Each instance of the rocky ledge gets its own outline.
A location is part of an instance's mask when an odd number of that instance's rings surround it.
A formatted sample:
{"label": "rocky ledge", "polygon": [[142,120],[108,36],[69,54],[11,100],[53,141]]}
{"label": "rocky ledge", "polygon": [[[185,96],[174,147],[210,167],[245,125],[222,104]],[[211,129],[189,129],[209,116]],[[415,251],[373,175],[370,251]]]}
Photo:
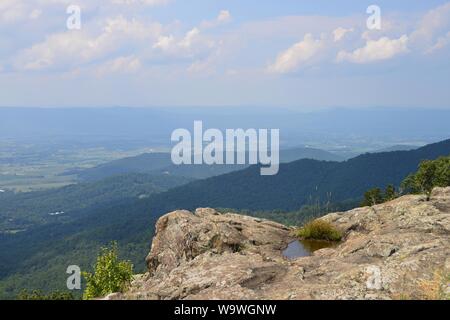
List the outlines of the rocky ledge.
{"label": "rocky ledge", "polygon": [[321,218],[332,223],[346,234],[344,240],[338,247],[317,250],[313,255],[290,260],[283,257],[282,251],[292,239],[293,229],[270,221],[228,213],[220,214],[212,209],[198,209],[193,213],[186,211],[176,211],[159,218],[151,251],[147,258],[148,273],[136,277],[129,291],[123,294],[112,294],[108,299],[399,299],[432,298],[438,289],[448,290],[448,283],[442,283],[443,275],[449,275],[450,268],[450,188],[434,189],[430,202],[423,196],[405,196],[384,204],[356,209],[346,212],[333,213]]}

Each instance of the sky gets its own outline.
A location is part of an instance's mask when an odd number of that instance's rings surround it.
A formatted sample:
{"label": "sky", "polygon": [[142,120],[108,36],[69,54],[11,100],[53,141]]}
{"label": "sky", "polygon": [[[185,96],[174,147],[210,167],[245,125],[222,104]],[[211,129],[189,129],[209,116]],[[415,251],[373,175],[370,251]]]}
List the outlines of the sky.
{"label": "sky", "polygon": [[[308,110],[332,107],[403,107],[450,108],[450,2],[434,0],[371,0],[311,1],[295,0],[86,0],[0,0],[0,106],[73,107],[144,106],[248,106],[283,107]],[[380,8],[380,14],[367,8]],[[73,9],[80,8],[79,17]]]}

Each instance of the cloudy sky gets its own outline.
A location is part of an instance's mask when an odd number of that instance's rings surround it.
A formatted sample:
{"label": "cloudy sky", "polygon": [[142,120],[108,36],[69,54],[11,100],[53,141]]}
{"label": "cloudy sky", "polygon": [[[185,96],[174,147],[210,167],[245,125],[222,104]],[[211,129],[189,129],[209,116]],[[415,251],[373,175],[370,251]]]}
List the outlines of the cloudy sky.
{"label": "cloudy sky", "polygon": [[[450,108],[450,2],[434,0],[352,0],[330,1],[276,0],[5,0],[0,0],[0,106],[277,106],[307,109],[340,106],[360,107],[375,106],[429,107]],[[381,29],[369,29],[367,8],[375,3],[381,10]],[[81,8],[81,29],[68,29],[67,22],[74,22],[67,10],[72,4]]]}

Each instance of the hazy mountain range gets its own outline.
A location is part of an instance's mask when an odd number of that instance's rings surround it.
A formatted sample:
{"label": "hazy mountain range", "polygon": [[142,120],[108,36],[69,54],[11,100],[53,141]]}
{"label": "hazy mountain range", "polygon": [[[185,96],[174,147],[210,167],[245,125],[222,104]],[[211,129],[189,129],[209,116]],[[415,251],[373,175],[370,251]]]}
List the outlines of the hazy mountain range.
{"label": "hazy mountain range", "polygon": [[[108,143],[125,148],[141,144],[171,146],[170,135],[173,130],[179,128],[186,128],[192,130],[194,120],[202,120],[206,128],[280,128],[283,149],[304,145],[320,142],[339,150],[350,146],[369,147],[373,145],[374,150],[383,148],[382,144],[410,144],[415,141],[428,142],[443,140],[449,136],[450,110],[437,109],[367,108],[358,109],[340,108],[304,112],[280,108],[237,107],[233,108],[189,108],[29,108],[0,108],[0,136],[4,139],[14,139],[59,141],[104,146]],[[314,147],[324,148],[315,144]]]}

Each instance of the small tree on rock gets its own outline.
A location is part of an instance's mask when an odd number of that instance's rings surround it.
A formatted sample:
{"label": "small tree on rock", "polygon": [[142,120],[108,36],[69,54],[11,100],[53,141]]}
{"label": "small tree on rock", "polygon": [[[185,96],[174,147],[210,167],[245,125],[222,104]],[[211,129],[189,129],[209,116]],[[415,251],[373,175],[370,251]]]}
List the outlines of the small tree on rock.
{"label": "small tree on rock", "polygon": [[117,244],[113,243],[111,248],[102,248],[101,252],[97,259],[94,269],[94,273],[82,272],[87,282],[86,288],[82,297],[87,300],[108,295],[108,294],[116,292],[122,292],[130,285],[133,275],[133,265],[128,261],[119,261],[118,254]]}
{"label": "small tree on rock", "polygon": [[396,197],[397,199],[397,193],[395,187],[391,184],[387,186],[384,193],[384,201],[390,201],[395,199]]}
{"label": "small tree on rock", "polygon": [[362,206],[371,206],[379,204],[383,202],[383,197],[382,192],[380,188],[375,188],[368,190],[364,195],[364,199],[362,203]]}
{"label": "small tree on rock", "polygon": [[435,160],[428,160],[422,161],[417,172],[408,176],[403,182],[402,186],[406,192],[427,194],[427,200],[430,200],[431,193],[433,188],[450,186],[450,157],[442,157]]}

